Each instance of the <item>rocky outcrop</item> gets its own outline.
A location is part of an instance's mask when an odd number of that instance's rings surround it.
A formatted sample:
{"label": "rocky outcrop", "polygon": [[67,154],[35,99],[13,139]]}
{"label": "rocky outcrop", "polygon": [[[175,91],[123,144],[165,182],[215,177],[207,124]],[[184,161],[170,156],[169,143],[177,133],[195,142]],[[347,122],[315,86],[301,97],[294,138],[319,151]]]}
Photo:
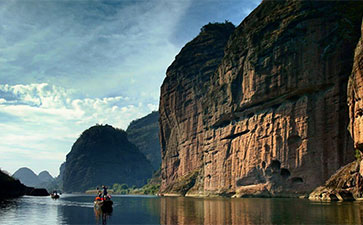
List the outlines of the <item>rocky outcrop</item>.
{"label": "rocky outcrop", "polygon": [[[287,196],[305,194],[325,182],[338,168],[354,160],[353,141],[346,129],[349,123],[346,90],[353,63],[353,53],[360,35],[359,28],[362,17],[363,2],[327,1],[264,1],[236,29],[228,42],[223,56],[221,52],[209,54],[207,61],[204,52],[223,48],[223,41],[219,42],[212,38],[203,38],[203,32],[195,39],[186,45],[169,68],[161,90],[160,109],[160,119],[162,158],[162,179],[161,192],[191,195],[206,195],[210,194],[243,196],[250,195],[277,196]],[[178,191],[179,183],[189,182],[188,190]],[[206,40],[214,40],[210,46]],[[216,64],[220,64],[216,71]]]}
{"label": "rocky outcrop", "polygon": [[126,131],[129,141],[138,147],[138,148],[146,157],[151,163],[155,171],[159,169],[161,164],[161,158],[159,136],[159,122],[158,124],[159,116],[159,112],[155,111],[142,118],[132,121],[128,127]]}
{"label": "rocky outcrop", "polygon": [[103,185],[111,186],[116,183],[123,184],[130,186],[135,185],[139,187],[145,184],[152,174],[152,168],[149,161],[145,157],[137,148],[137,147],[128,141],[126,132],[108,125],[98,125],[85,130],[73,145],[71,151],[66,158],[66,166],[63,175],[63,190],[66,192],[82,192],[88,189]]}
{"label": "rocky outcrop", "polygon": [[333,176],[328,179],[324,185],[317,188],[309,195],[309,200],[338,201],[349,201],[357,199],[362,197],[362,188],[363,180],[359,173],[360,167],[360,162],[355,161],[343,167],[336,172]]}
{"label": "rocky outcrop", "polygon": [[46,189],[44,188],[39,188],[27,187],[26,192],[25,194],[31,196],[48,196],[50,195]]}

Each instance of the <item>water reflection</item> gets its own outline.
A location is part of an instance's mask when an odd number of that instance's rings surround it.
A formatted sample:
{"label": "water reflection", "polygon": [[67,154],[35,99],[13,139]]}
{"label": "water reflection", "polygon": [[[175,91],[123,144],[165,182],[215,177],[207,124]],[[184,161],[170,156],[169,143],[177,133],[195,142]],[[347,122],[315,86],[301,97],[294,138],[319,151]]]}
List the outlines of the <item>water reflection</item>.
{"label": "water reflection", "polygon": [[0,202],[0,225],[25,224],[121,224],[207,224],[330,224],[363,224],[363,202],[323,203],[297,199],[207,199],[172,197],[164,197],[160,198],[143,196],[113,196],[114,205],[112,214],[94,210],[93,203],[93,196],[78,195],[65,195],[55,202],[49,197],[24,197]]}
{"label": "water reflection", "polygon": [[362,224],[363,220],[363,206],[360,202],[332,203],[320,203],[297,199],[204,199],[182,198],[161,198],[161,211],[160,218],[161,224],[255,224]]}
{"label": "water reflection", "polygon": [[103,225],[107,224],[107,220],[111,217],[112,213],[112,211],[106,212],[105,212],[100,209],[98,209],[94,208],[95,219],[96,219],[97,224],[101,224]]}

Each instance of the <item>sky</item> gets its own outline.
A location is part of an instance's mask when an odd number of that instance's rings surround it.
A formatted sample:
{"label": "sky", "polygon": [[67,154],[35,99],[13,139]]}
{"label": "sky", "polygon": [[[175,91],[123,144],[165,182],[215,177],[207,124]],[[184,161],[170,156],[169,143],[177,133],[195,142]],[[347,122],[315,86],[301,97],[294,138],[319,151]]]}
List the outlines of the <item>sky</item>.
{"label": "sky", "polygon": [[131,121],[142,117],[158,109],[160,88],[167,68],[184,45],[198,35],[202,26],[210,22],[223,22],[227,20],[238,25],[262,0],[107,0],[0,0],[0,168],[12,174],[21,167],[28,167],[36,173],[46,170],[54,176],[59,175],[59,167],[71,149],[72,145],[84,130],[96,124],[108,124],[125,130]]}

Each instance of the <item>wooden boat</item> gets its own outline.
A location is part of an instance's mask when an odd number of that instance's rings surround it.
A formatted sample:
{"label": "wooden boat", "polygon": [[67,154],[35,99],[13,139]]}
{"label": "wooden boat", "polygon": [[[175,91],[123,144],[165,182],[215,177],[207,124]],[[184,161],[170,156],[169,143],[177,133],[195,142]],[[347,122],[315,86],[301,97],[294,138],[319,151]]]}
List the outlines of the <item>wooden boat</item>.
{"label": "wooden boat", "polygon": [[96,209],[100,209],[104,211],[112,211],[112,209],[113,201],[109,199],[105,199],[107,200],[95,200],[94,202],[94,206]]}
{"label": "wooden boat", "polygon": [[51,198],[56,199],[58,199],[60,196],[58,194],[54,193],[52,193],[51,196]]}

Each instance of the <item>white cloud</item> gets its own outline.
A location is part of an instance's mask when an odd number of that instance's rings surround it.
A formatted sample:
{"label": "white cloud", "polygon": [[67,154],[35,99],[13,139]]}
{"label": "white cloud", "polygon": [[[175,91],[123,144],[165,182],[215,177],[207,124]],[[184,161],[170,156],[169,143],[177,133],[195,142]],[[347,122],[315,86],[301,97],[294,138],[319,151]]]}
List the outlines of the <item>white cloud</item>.
{"label": "white cloud", "polygon": [[[65,155],[70,151],[70,147],[81,133],[84,130],[95,124],[108,124],[125,129],[132,120],[139,118],[156,109],[156,105],[152,103],[135,103],[128,97],[119,96],[100,98],[76,98],[76,91],[67,89],[44,83],[38,84],[33,84],[24,85],[0,85],[0,130],[6,131],[0,135],[1,140],[0,147],[0,155],[8,155],[10,151],[17,156],[21,155],[28,158],[46,159],[56,156],[52,160],[56,160],[60,163],[65,159]],[[52,174],[56,174],[58,169],[53,167]]]}
{"label": "white cloud", "polygon": [[159,0],[157,1],[111,1],[107,3],[99,1],[28,1],[15,1],[3,3],[3,7],[7,7],[7,11],[0,11],[0,19],[3,23],[3,29],[0,29],[0,59],[7,60],[0,69],[0,79],[10,84],[23,83],[38,83],[39,81],[79,90],[83,96],[97,97],[111,95],[127,95],[142,101],[143,96],[139,97],[139,90],[145,90],[154,101],[158,101],[160,85],[165,75],[165,71],[172,61],[179,50],[179,46],[175,46],[169,39],[172,34],[176,24],[180,20],[190,4],[191,0],[175,1]]}

